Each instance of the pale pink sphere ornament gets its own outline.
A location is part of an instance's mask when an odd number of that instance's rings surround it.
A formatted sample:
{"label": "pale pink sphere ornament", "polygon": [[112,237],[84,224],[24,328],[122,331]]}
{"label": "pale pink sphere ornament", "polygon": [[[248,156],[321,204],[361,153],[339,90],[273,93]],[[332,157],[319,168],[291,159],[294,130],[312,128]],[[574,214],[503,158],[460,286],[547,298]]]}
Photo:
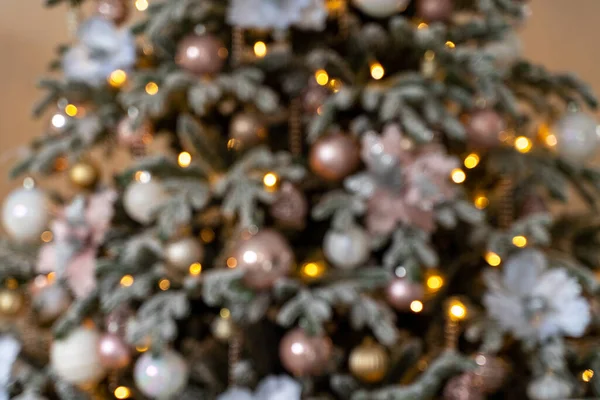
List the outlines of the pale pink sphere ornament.
{"label": "pale pink sphere ornament", "polygon": [[469,143],[476,148],[487,149],[495,147],[500,144],[500,133],[506,128],[505,123],[500,114],[498,114],[494,109],[484,109],[475,111],[471,114],[466,126]]}
{"label": "pale pink sphere ornament", "polygon": [[485,397],[479,386],[478,378],[472,374],[466,373],[465,374],[459,375],[452,378],[447,382],[443,392],[444,400],[484,400]]}
{"label": "pale pink sphere ornament", "polygon": [[182,356],[174,351],[170,350],[165,350],[159,355],[154,358],[152,352],[146,352],[137,360],[134,369],[134,378],[137,388],[147,397],[158,399],[169,399],[181,392],[187,384],[189,376],[189,367]]}
{"label": "pale pink sphere ornament", "polygon": [[277,280],[289,274],[293,268],[294,262],[294,254],[287,241],[283,235],[276,231],[271,229],[266,229],[238,243],[231,256],[236,260],[237,268],[241,268],[246,271],[244,277],[244,282],[248,287],[259,290],[271,288]]}
{"label": "pale pink sphere ornament", "polygon": [[117,135],[118,143],[122,146],[132,148],[139,148],[144,146],[144,141],[148,138],[152,137],[153,133],[153,125],[148,121],[144,121],[136,128],[133,127],[133,122],[130,118],[126,117],[121,120],[117,126]]}
{"label": "pale pink sphere ornament", "polygon": [[452,15],[454,7],[453,0],[417,0],[417,16],[426,21],[427,22],[443,22],[449,20]]}
{"label": "pale pink sphere ornament", "polygon": [[223,44],[217,37],[210,35],[199,36],[195,35],[191,35],[186,37],[179,43],[175,61],[179,66],[188,71],[197,75],[214,74],[219,72],[223,67],[227,52]]}
{"label": "pale pink sphere ornament", "polygon": [[279,353],[282,364],[287,370],[297,376],[317,375],[323,372],[323,370],[332,353],[332,344],[329,338],[321,336],[309,336],[301,329],[296,329],[286,334],[281,341]]}
{"label": "pale pink sphere ornament", "polygon": [[422,301],[424,298],[424,290],[422,285],[411,281],[405,278],[396,278],[388,286],[385,291],[387,302],[394,308],[399,311],[410,311],[410,306],[413,301]]}
{"label": "pale pink sphere ornament", "polygon": [[106,19],[111,21],[117,25],[121,24],[126,21],[130,13],[130,10],[128,1],[122,0],[98,0],[96,6],[96,13]]}
{"label": "pale pink sphere ornament", "polygon": [[314,143],[310,152],[309,163],[312,171],[321,178],[331,181],[338,181],[344,179],[356,170],[360,164],[360,147],[358,141],[353,137],[349,135],[340,133],[336,133],[324,137]]}
{"label": "pale pink sphere ornament", "polygon": [[127,367],[131,362],[131,356],[129,347],[120,337],[114,334],[104,334],[100,339],[98,346],[98,353],[100,362],[103,367],[110,369],[121,369]]}

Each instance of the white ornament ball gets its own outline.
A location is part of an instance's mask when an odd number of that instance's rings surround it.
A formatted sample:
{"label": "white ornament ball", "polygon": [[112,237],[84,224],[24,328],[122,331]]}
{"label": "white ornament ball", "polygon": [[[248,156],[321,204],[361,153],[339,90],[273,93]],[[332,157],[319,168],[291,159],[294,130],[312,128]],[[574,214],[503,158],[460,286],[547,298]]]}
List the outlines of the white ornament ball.
{"label": "white ornament ball", "polygon": [[204,254],[204,249],[201,243],[197,240],[191,237],[190,237],[172,242],[165,247],[165,257],[168,264],[182,271],[187,271],[191,264],[202,261]]}
{"label": "white ornament ball", "polygon": [[357,227],[353,227],[345,231],[329,231],[325,236],[323,246],[324,253],[327,259],[337,267],[344,269],[354,269],[366,262],[370,254],[370,239],[367,233],[363,230]]}
{"label": "white ornament ball", "polygon": [[599,141],[599,129],[598,122],[592,117],[582,112],[573,112],[564,116],[557,122],[552,130],[557,139],[557,143],[556,148],[560,157],[566,160],[574,162],[582,162],[587,161],[593,157],[597,152]]}
{"label": "white ornament ball", "polygon": [[63,380],[71,384],[82,386],[94,385],[101,381],[106,375],[106,371],[102,365],[97,350],[101,335],[96,329],[90,328],[80,327],[71,332],[68,336],[62,339],[57,339],[52,343],[50,351],[50,361],[53,371]]}
{"label": "white ornament ball", "polygon": [[12,191],[4,201],[2,219],[4,228],[11,237],[18,241],[31,241],[38,240],[41,234],[47,227],[50,218],[49,203],[47,197],[41,190],[35,189],[23,189]]}
{"label": "white ornament ball", "polygon": [[386,18],[401,12],[405,10],[410,0],[353,0],[354,5],[364,13],[375,18]]}
{"label": "white ornament ball", "polygon": [[147,182],[143,182],[135,181],[128,186],[124,194],[123,203],[126,213],[134,220],[143,224],[149,224],[152,220],[153,214],[160,206],[166,202],[168,198],[168,194],[160,183],[154,180]]}
{"label": "white ornament ball", "polygon": [[171,350],[164,350],[158,357],[154,358],[150,352],[144,353],[137,361],[134,370],[134,377],[136,385],[142,393],[151,398],[166,399],[170,398],[183,390],[188,383],[189,370],[188,365],[181,355]]}

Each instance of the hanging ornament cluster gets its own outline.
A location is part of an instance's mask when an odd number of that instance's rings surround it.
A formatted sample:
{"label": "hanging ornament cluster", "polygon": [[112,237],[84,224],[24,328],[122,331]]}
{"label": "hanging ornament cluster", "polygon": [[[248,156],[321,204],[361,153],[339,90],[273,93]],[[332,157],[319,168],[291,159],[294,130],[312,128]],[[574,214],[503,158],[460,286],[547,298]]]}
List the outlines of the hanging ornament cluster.
{"label": "hanging ornament cluster", "polygon": [[267,129],[265,125],[261,120],[259,116],[256,112],[240,112],[232,117],[229,129],[229,138],[235,141],[235,148],[239,148],[246,149],[258,145],[266,139],[267,135]]}
{"label": "hanging ornament cluster", "polygon": [[185,273],[187,273],[191,265],[195,263],[202,262],[204,255],[204,248],[200,241],[191,237],[187,237],[182,239],[176,240],[168,244],[165,249],[165,258],[168,264],[178,271]]}
{"label": "hanging ornament cluster", "polygon": [[106,19],[111,21],[117,25],[121,24],[126,21],[130,14],[129,2],[124,0],[97,0],[96,5],[96,11],[98,15]]}
{"label": "hanging ornament cluster", "polygon": [[427,22],[443,22],[447,21],[451,18],[454,8],[454,0],[417,0],[416,4],[417,16]]}
{"label": "hanging ornament cluster", "polygon": [[137,388],[145,395],[151,398],[158,399],[165,399],[170,398],[179,393],[184,389],[187,384],[189,375],[189,368],[184,358],[179,354],[171,350],[163,350],[158,356],[154,357],[152,352],[145,352],[137,361],[134,368],[134,378]]}
{"label": "hanging ornament cluster", "polygon": [[364,13],[375,18],[386,18],[392,16],[405,10],[410,0],[353,0],[353,4]]}
{"label": "hanging ornament cluster", "polygon": [[287,333],[283,338],[280,344],[279,353],[282,364],[285,368],[296,376],[301,376],[318,375],[323,373],[332,352],[332,345],[331,341],[328,337],[320,336],[309,336],[301,329],[296,329]]}
{"label": "hanging ornament cluster", "polygon": [[168,200],[169,196],[163,186],[156,179],[152,179],[147,182],[135,181],[130,184],[125,191],[123,199],[123,205],[127,214],[134,220],[142,224],[147,224],[151,222],[155,211]]}
{"label": "hanging ornament cluster", "polygon": [[223,67],[227,55],[227,51],[219,38],[209,34],[200,36],[196,35],[191,35],[186,37],[179,43],[175,60],[180,67],[196,75],[210,75],[218,73]]}
{"label": "hanging ornament cluster", "polygon": [[20,241],[33,241],[38,240],[41,234],[47,227],[50,217],[49,201],[45,193],[38,189],[34,188],[24,188],[15,190],[8,195],[4,202],[3,207],[2,219],[3,225],[8,234],[15,240]]}
{"label": "hanging ornament cluster", "polygon": [[489,108],[474,111],[469,117],[466,127],[469,144],[476,148],[489,149],[498,146],[500,143],[500,133],[506,128],[505,123],[501,115],[494,110]]}
{"label": "hanging ornament cluster", "polygon": [[357,140],[348,134],[338,133],[334,133],[321,138],[312,146],[309,157],[309,164],[313,172],[321,178],[331,181],[340,181],[355,171],[359,166],[361,161],[360,154],[360,146]]}
{"label": "hanging ornament cluster", "polygon": [[345,230],[331,230],[326,233],[323,244],[323,251],[327,259],[338,268],[345,269],[354,269],[362,265],[368,260],[370,253],[370,237],[363,229],[355,226]]}
{"label": "hanging ornament cluster", "polygon": [[349,367],[352,374],[364,382],[371,383],[376,383],[381,381],[387,374],[389,367],[389,357],[385,348],[372,340],[368,339],[352,351],[349,357]]}
{"label": "hanging ornament cluster", "polygon": [[560,157],[570,162],[581,163],[588,161],[597,153],[600,141],[600,130],[598,122],[592,117],[582,112],[570,112],[557,121],[552,130],[557,140],[556,148]]}
{"label": "hanging ornament cluster", "polygon": [[97,165],[89,161],[81,161],[71,166],[68,172],[69,178],[72,184],[82,189],[91,189],[97,184],[100,179],[100,170]]}
{"label": "hanging ornament cluster", "polygon": [[423,301],[425,295],[423,286],[420,283],[414,282],[407,278],[396,278],[389,283],[385,292],[387,302],[395,309],[402,312],[407,312],[411,310],[411,304],[416,301]]}
{"label": "hanging ornament cluster", "polygon": [[294,254],[285,237],[275,230],[265,229],[246,239],[242,239],[235,247],[230,257],[235,260],[235,265],[245,271],[244,282],[248,287],[259,290],[271,288],[277,280],[288,275],[292,271],[294,263]]}

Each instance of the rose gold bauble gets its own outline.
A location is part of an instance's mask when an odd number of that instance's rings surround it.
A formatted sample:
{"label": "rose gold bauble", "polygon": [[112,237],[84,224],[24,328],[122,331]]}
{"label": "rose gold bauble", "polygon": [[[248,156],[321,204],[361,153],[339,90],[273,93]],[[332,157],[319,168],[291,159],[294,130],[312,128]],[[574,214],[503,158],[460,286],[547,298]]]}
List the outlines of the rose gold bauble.
{"label": "rose gold bauble", "polygon": [[499,145],[500,141],[499,135],[505,128],[505,123],[501,116],[494,109],[483,109],[473,112],[470,116],[466,126],[469,143],[473,146],[477,148],[487,149],[495,147]]}
{"label": "rose gold bauble", "polygon": [[235,259],[237,268],[241,268],[246,271],[244,278],[244,282],[248,287],[259,290],[271,288],[277,280],[289,274],[293,267],[294,261],[294,254],[287,241],[279,232],[269,229],[265,229],[245,240],[242,240],[236,247],[231,257]]}
{"label": "rose gold bauble", "polygon": [[380,382],[387,374],[389,366],[389,357],[385,348],[381,345],[370,340],[367,340],[352,351],[349,357],[349,368],[352,374],[363,382],[372,383]]}
{"label": "rose gold bauble", "polygon": [[444,400],[484,400],[485,396],[478,387],[479,385],[478,378],[472,374],[467,373],[459,375],[452,378],[447,382],[443,392]]}
{"label": "rose gold bauble", "polygon": [[486,393],[493,393],[499,390],[502,386],[506,378],[508,371],[507,365],[501,358],[487,354],[479,353],[472,356],[479,367],[471,372],[480,378],[479,384],[481,385],[481,390]]}
{"label": "rose gold bauble", "polygon": [[99,360],[102,366],[109,369],[121,369],[127,367],[131,361],[131,355],[129,347],[120,337],[114,334],[106,333],[100,339],[98,345],[98,352]]}
{"label": "rose gold bauble", "polygon": [[58,283],[53,283],[37,291],[32,294],[33,308],[40,324],[45,325],[53,322],[65,312],[68,310],[72,302],[72,298],[67,289]]}
{"label": "rose gold bauble", "polygon": [[126,21],[130,13],[130,9],[127,1],[123,0],[98,0],[96,6],[96,10],[97,14],[108,20],[109,20],[118,25]]}
{"label": "rose gold bauble", "polygon": [[301,329],[296,329],[286,334],[281,341],[279,353],[282,364],[287,370],[297,376],[317,375],[323,372],[325,366],[331,355],[332,347],[330,339],[322,336],[316,336],[310,337]]}
{"label": "rose gold bauble", "polygon": [[303,193],[295,186],[289,182],[284,182],[276,193],[274,202],[270,205],[270,214],[276,221],[281,226],[290,228],[301,229],[305,224],[306,217],[308,212],[308,203]]}
{"label": "rose gold bauble", "polygon": [[199,36],[195,35],[191,35],[186,37],[179,43],[175,61],[179,66],[188,71],[197,75],[214,74],[218,72],[222,69],[227,52],[222,43],[217,37],[210,35]]}
{"label": "rose gold bauble", "polygon": [[410,311],[410,306],[413,301],[422,301],[424,297],[424,290],[421,284],[413,282],[408,279],[402,278],[398,278],[389,283],[385,293],[387,301],[392,307],[399,311]]}
{"label": "rose gold bauble", "polygon": [[309,158],[309,163],[311,168],[314,173],[324,179],[331,181],[339,181],[346,177],[356,170],[360,164],[360,148],[358,142],[350,135],[340,133],[336,133],[324,137],[318,140],[312,147]]}
{"label": "rose gold bauble", "polygon": [[230,139],[234,139],[238,147],[245,148],[254,146],[264,141],[267,136],[267,130],[265,126],[261,121],[259,117],[256,113],[248,112],[242,112],[233,116],[230,123],[229,134]]}
{"label": "rose gold bauble", "polygon": [[118,143],[122,146],[132,148],[139,148],[144,146],[145,139],[151,137],[153,133],[153,126],[149,121],[145,120],[138,127],[134,129],[132,119],[126,117],[121,120],[117,126],[117,135]]}
{"label": "rose gold bauble", "polygon": [[428,22],[440,22],[447,21],[451,17],[453,10],[454,6],[453,4],[454,0],[417,0],[417,16]]}

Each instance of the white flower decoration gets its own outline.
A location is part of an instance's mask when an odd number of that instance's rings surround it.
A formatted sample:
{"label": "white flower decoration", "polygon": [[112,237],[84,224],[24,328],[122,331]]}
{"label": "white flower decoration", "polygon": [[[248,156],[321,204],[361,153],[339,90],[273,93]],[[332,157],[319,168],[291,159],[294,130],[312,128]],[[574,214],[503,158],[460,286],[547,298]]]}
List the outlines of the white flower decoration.
{"label": "white flower decoration", "polygon": [[270,376],[261,381],[254,394],[249,389],[233,388],[220,395],[217,400],[301,400],[302,386],[297,381],[286,375],[280,376]]}
{"label": "white flower decoration", "polygon": [[582,337],[590,319],[589,305],[581,295],[581,287],[575,278],[571,277],[564,268],[548,269],[546,258],[542,252],[532,249],[522,251],[509,258],[504,267],[502,276],[499,271],[493,270],[486,272],[485,278],[488,289],[483,301],[491,318],[497,321],[501,328],[513,334],[516,338],[531,342],[543,341],[551,337],[560,336]]}
{"label": "white flower decoration", "polygon": [[104,83],[111,73],[118,69],[128,70],[133,66],[136,60],[136,54],[135,41],[131,33],[126,29],[118,29],[109,21],[102,18],[95,17],[87,20],[80,27],[78,33],[79,43],[68,50],[63,57],[63,71],[68,80],[87,83],[92,86],[99,86]]}
{"label": "white flower decoration", "polygon": [[228,12],[227,19],[230,24],[244,28],[275,29],[286,29],[293,25],[302,29],[317,30],[322,30],[326,27],[327,11],[323,0],[232,0]]}

